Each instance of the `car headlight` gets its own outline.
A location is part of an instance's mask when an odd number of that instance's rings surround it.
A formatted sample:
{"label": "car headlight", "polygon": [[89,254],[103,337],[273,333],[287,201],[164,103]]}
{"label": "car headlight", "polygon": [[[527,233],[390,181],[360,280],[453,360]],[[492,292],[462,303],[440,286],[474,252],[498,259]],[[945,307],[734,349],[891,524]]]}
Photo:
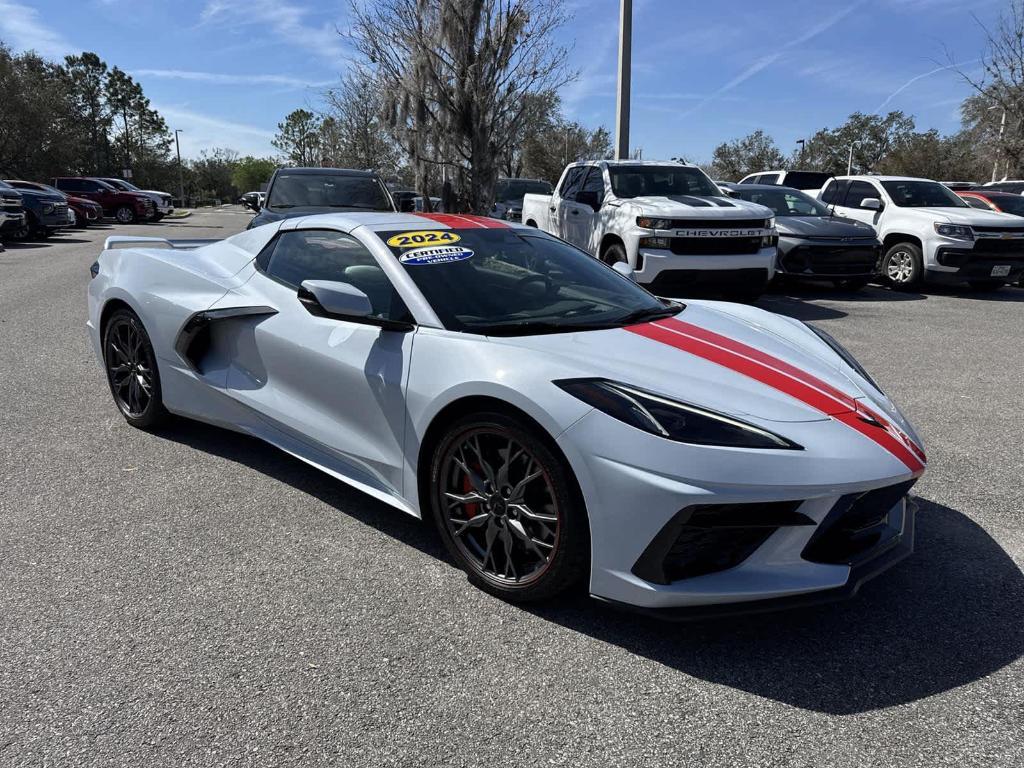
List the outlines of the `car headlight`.
{"label": "car headlight", "polygon": [[636,222],[639,227],[647,229],[663,230],[672,229],[673,227],[673,223],[671,219],[643,217],[637,217]]}
{"label": "car headlight", "polygon": [[678,442],[700,445],[742,448],[802,450],[802,447],[780,436],[727,415],[670,399],[617,382],[601,379],[571,379],[554,382],[557,386],[580,400],[614,418],[649,433]]}
{"label": "car headlight", "polygon": [[969,226],[939,223],[935,223],[934,228],[937,234],[955,239],[970,240],[975,240],[974,230]]}
{"label": "car headlight", "polygon": [[845,363],[873,386],[877,391],[882,392],[879,386],[848,350],[845,349],[835,338],[825,331],[812,325],[805,323],[805,325],[838,355]]}

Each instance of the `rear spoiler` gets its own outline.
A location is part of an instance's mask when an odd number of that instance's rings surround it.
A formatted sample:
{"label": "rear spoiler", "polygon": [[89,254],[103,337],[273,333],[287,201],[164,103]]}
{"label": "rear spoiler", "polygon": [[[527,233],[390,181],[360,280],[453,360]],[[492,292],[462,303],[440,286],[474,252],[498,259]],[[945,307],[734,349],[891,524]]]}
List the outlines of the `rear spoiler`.
{"label": "rear spoiler", "polygon": [[173,240],[165,238],[148,236],[111,236],[106,238],[104,245],[104,250],[111,250],[121,246],[134,245],[153,247],[165,247],[175,249],[193,249],[218,242],[218,239],[177,239]]}

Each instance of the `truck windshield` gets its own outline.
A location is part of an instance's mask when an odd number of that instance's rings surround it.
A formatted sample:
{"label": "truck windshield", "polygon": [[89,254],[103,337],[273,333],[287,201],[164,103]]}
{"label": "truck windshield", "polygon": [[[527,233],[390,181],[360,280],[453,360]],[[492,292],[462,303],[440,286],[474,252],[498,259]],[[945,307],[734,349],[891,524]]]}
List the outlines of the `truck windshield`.
{"label": "truck windshield", "polygon": [[267,207],[272,209],[291,208],[314,208],[394,211],[391,201],[382,184],[374,177],[337,174],[283,174],[276,175],[271,188]]}
{"label": "truck windshield", "polygon": [[722,194],[709,178],[699,168],[668,166],[638,166],[618,165],[609,167],[612,190],[617,198],[624,199],[647,196],[672,197],[689,196],[718,197]]}
{"label": "truck windshield", "polygon": [[771,208],[777,216],[829,216],[829,209],[825,206],[799,190],[782,187],[777,187],[769,189],[759,189],[740,186],[733,192],[735,197]]}
{"label": "truck windshield", "polygon": [[960,197],[943,185],[937,182],[922,180],[895,180],[881,182],[883,187],[892,199],[895,206],[904,207],[924,208],[931,207],[958,207],[963,208],[970,207]]}
{"label": "truck windshield", "polygon": [[550,195],[553,191],[552,185],[546,181],[525,179],[500,179],[497,184],[495,192],[495,199],[499,201],[520,200],[525,194],[543,194]]}
{"label": "truck windshield", "polygon": [[539,231],[506,227],[414,232],[395,231],[375,233],[387,244],[447,329],[477,334],[509,336],[580,331],[619,327],[677,314],[683,306],[661,300],[586,253]]}

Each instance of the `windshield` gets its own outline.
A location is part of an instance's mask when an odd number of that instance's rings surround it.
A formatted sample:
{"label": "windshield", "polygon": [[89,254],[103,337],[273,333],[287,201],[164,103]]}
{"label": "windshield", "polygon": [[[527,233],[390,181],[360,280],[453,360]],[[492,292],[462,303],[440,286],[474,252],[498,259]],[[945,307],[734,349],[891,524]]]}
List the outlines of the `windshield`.
{"label": "windshield", "polygon": [[267,207],[273,209],[301,207],[308,208],[348,209],[386,211],[394,210],[390,198],[382,185],[375,177],[334,174],[285,174],[277,175],[273,183]]}
{"label": "windshield", "polygon": [[630,166],[614,165],[609,167],[612,190],[617,198],[624,199],[646,196],[660,196],[669,197],[692,196],[717,197],[723,194],[700,169],[691,167],[659,166]]}
{"label": "windshield", "polygon": [[520,200],[525,194],[543,194],[550,195],[553,191],[552,185],[545,181],[525,179],[500,179],[497,184],[495,192],[495,199],[499,201],[514,200]]}
{"label": "windshield", "polygon": [[811,172],[791,171],[786,173],[784,181],[786,186],[798,189],[820,189],[832,176],[832,174],[821,172]]}
{"label": "windshield", "polygon": [[734,197],[765,206],[772,209],[777,217],[794,216],[829,216],[829,209],[825,206],[804,193],[797,190],[778,187],[769,190],[753,189],[739,185],[734,192]]}
{"label": "windshield", "polygon": [[498,227],[492,228],[412,232],[398,231],[377,233],[398,259],[447,329],[490,335],[518,335],[565,332],[615,327],[677,314],[682,306],[663,302],[593,257],[553,237],[531,230]]}
{"label": "windshield", "polygon": [[955,207],[964,208],[969,207],[960,197],[943,185],[937,182],[920,180],[881,181],[883,187],[898,207],[912,207],[916,208],[939,207]]}

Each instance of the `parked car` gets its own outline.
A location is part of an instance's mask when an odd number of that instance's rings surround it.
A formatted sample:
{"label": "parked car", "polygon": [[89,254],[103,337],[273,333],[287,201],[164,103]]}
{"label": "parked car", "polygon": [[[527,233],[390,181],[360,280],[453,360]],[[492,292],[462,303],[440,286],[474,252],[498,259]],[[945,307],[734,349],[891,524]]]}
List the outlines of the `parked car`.
{"label": "parked car", "polygon": [[528,194],[524,197],[523,222],[562,238],[607,263],[627,265],[636,280],[661,296],[684,296],[699,288],[716,287],[734,298],[750,302],[762,294],[774,272],[777,237],[770,208],[722,196],[722,192],[699,167],[673,162],[624,160],[620,161],[591,161],[569,164],[552,195]]}
{"label": "parked car", "polygon": [[53,186],[63,193],[92,200],[101,206],[105,216],[113,216],[120,224],[125,224],[151,220],[154,216],[155,206],[151,197],[139,192],[123,191],[93,177],[59,177],[54,180]]}
{"label": "parked car", "polygon": [[143,190],[123,179],[103,177],[95,177],[101,181],[105,182],[116,189],[127,192],[134,192],[146,195],[154,202],[154,212],[151,217],[151,221],[159,221],[165,216],[174,212],[173,197],[168,193],[155,190]]}
{"label": "parked car", "polygon": [[[412,199],[413,202],[412,211],[417,212],[426,212],[426,206],[423,196],[418,195]],[[431,196],[429,199],[431,212],[443,212],[442,200],[438,197]]]}
{"label": "parked car", "polygon": [[398,210],[407,212],[414,210],[414,204],[415,198],[419,196],[418,192],[414,190],[404,189],[389,189],[392,198]]}
{"label": "parked car", "polygon": [[841,216],[872,224],[883,244],[881,275],[895,288],[912,288],[923,282],[966,283],[977,289],[992,289],[1018,280],[1024,272],[1024,220],[1004,214],[974,209],[955,193],[937,181],[917,178],[886,176],[843,176],[831,180],[822,191],[820,199]]}
{"label": "parked car", "polygon": [[35,182],[19,180],[7,180],[8,184],[18,189],[26,189],[47,192],[62,196],[68,204],[69,221],[72,227],[84,228],[92,224],[101,222],[103,218],[103,209],[99,204],[87,199],[63,193],[51,186]]}
{"label": "parked car", "polygon": [[522,221],[523,198],[527,194],[551,195],[554,190],[550,182],[536,179],[514,178],[499,178],[495,190],[495,202],[488,216],[511,221]]}
{"label": "parked car", "polygon": [[[33,189],[18,189],[24,211],[24,218],[20,228],[11,230],[11,239],[20,240],[32,238],[43,239],[50,237],[53,233],[70,226],[67,203],[61,192]],[[9,183],[3,181],[5,189],[14,190]]]}
{"label": "parked car", "polygon": [[784,186],[816,194],[833,175],[829,173],[809,171],[778,170],[749,174],[740,180],[739,184],[756,184]]}
{"label": "parked car", "polygon": [[256,212],[261,208],[265,201],[265,194],[258,191],[251,191],[242,195],[237,201],[240,204]]}
{"label": "parked car", "polygon": [[252,228],[275,221],[318,213],[365,210],[374,211],[398,211],[397,206],[383,182],[375,172],[345,169],[296,167],[275,169],[270,181],[266,195],[266,200],[247,227]]}
{"label": "parked car", "polygon": [[835,216],[829,207],[799,190],[780,186],[747,184],[735,187],[734,197],[765,206],[773,210],[779,238],[776,277],[799,279],[831,280],[837,287],[852,290],[862,288],[876,275],[880,258],[881,244],[872,226],[858,220]]}
{"label": "parked car", "polygon": [[978,189],[993,191],[1002,191],[1017,194],[1024,194],[1024,180],[1004,180],[996,182],[989,182],[977,188]]}
{"label": "parked car", "polygon": [[[989,210],[1024,217],[1024,195],[1000,191],[989,191],[983,188],[976,188],[970,191],[957,193],[972,207],[982,210]],[[1024,273],[1017,282],[1017,286],[1024,287]]]}
{"label": "parked car", "polygon": [[11,238],[22,230],[25,225],[25,214],[22,195],[14,188],[0,180],[0,240]]}
{"label": "parked car", "polygon": [[[661,301],[580,250],[535,229],[486,217],[350,212],[272,224],[203,246],[148,237],[108,243],[90,268],[87,329],[116,409],[132,427],[151,430],[171,413],[232,428],[270,443],[403,513],[432,522],[450,556],[479,587],[511,601],[543,600],[578,587],[604,600],[656,611],[762,610],[854,595],[861,583],[913,552],[915,507],[905,496],[926,468],[926,455],[911,425],[846,349],[824,332],[790,317],[729,303]],[[416,581],[420,575],[405,570],[392,576]],[[103,429],[104,439],[127,439]]]}

